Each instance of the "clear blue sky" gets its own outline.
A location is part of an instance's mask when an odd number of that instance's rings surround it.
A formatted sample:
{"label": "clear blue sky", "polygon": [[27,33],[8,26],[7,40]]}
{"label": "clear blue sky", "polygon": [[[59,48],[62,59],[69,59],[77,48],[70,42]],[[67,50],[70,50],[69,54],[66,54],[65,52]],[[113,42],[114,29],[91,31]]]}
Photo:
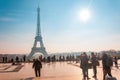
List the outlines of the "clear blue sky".
{"label": "clear blue sky", "polygon": [[[0,0],[0,53],[28,53],[30,52],[32,47],[33,47],[34,39],[36,32],[37,15],[37,11],[38,3],[41,9],[41,26],[43,41],[47,51],[50,52],[66,52],[77,51],[75,52],[82,51],[96,51],[107,50],[111,49],[120,50],[120,0],[39,0]],[[81,21],[80,20],[78,14],[81,10],[87,8],[91,13],[91,18],[85,23]]]}

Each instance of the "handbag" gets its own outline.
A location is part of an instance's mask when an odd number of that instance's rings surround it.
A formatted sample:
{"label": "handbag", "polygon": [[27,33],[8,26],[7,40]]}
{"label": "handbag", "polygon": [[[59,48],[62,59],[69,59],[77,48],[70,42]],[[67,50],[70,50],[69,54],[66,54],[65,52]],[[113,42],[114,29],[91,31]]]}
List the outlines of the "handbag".
{"label": "handbag", "polygon": [[98,60],[97,62],[97,66],[101,65],[100,64]]}
{"label": "handbag", "polygon": [[118,80],[114,77],[112,77],[107,74],[105,77],[105,80]]}
{"label": "handbag", "polygon": [[92,68],[92,63],[88,63],[88,67],[87,65],[88,69],[90,69]]}

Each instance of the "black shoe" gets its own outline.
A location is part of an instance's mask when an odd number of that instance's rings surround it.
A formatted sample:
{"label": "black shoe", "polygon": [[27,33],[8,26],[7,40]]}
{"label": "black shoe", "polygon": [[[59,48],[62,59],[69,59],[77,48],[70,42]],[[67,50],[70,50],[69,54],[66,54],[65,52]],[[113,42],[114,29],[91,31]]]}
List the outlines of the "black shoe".
{"label": "black shoe", "polygon": [[86,80],[84,77],[82,80]]}
{"label": "black shoe", "polygon": [[87,77],[87,80],[91,79],[88,77]]}
{"label": "black shoe", "polygon": [[96,76],[91,76],[94,78],[96,78]]}

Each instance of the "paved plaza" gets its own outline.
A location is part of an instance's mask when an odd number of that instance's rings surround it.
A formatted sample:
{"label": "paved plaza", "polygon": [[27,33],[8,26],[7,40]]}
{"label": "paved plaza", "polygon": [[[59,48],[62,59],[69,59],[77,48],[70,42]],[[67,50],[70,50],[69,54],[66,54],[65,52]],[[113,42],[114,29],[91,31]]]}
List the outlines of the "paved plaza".
{"label": "paved plaza", "polygon": [[[53,63],[42,63],[43,65],[41,72],[41,77],[36,78],[34,73],[34,69],[32,69],[32,63],[22,63],[22,65],[18,65],[12,66],[13,65],[6,63],[8,64],[0,64],[0,80],[82,80],[82,72],[80,68],[79,67],[79,63],[67,62],[55,62]],[[101,65],[96,69],[98,70],[97,79],[92,78],[93,74],[93,70],[91,69],[89,69],[89,76],[91,79],[89,80],[102,80],[102,67]],[[112,69],[112,75],[118,79],[116,80],[119,80],[120,78],[120,70],[114,67]],[[120,64],[120,61],[119,62]]]}

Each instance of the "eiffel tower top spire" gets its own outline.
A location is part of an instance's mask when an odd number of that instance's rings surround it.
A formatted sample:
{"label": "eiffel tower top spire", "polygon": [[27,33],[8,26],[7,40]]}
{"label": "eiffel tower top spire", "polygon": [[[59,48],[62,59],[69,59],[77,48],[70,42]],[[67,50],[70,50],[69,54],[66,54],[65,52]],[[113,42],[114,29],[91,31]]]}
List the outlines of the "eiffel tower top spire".
{"label": "eiffel tower top spire", "polygon": [[40,8],[38,4],[37,13],[37,29],[36,36],[41,36],[41,32],[40,23]]}

